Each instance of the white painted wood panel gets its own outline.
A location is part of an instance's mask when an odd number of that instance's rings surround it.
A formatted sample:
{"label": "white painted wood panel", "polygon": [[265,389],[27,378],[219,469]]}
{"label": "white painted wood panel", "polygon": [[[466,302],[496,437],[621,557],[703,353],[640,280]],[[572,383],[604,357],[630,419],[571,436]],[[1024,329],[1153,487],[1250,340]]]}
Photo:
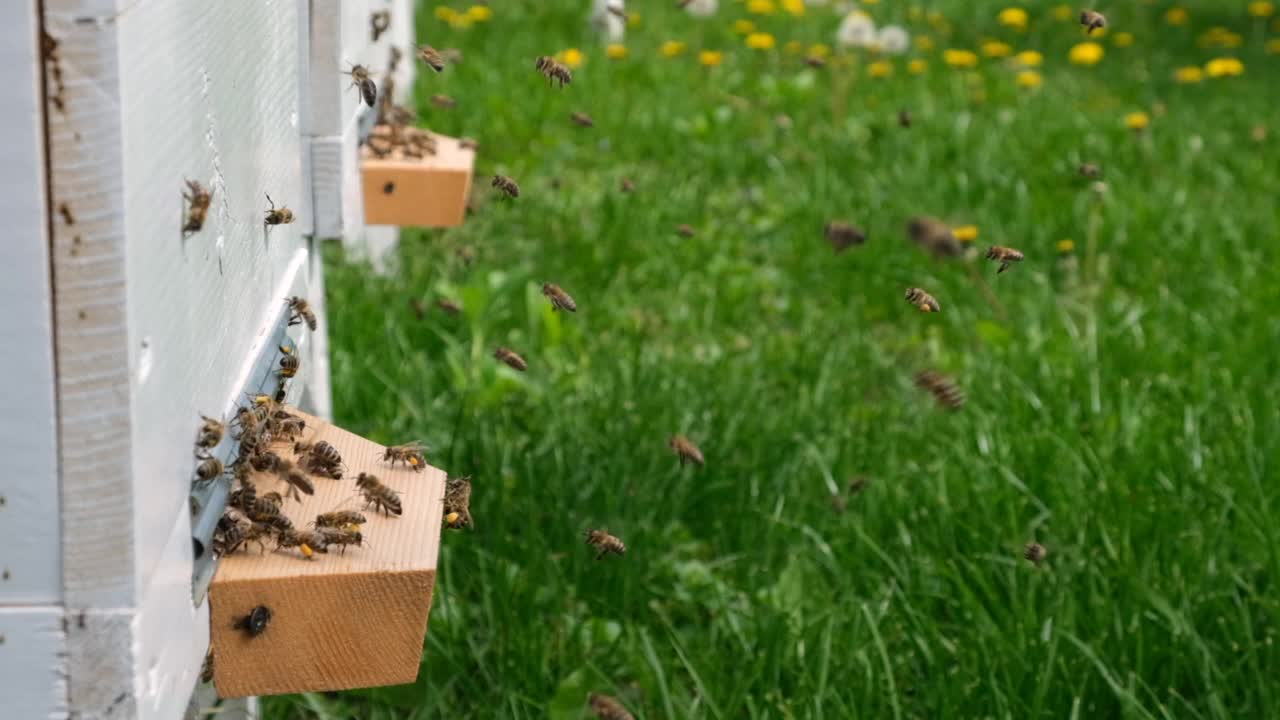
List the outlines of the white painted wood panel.
{"label": "white painted wood panel", "polygon": [[39,17],[35,0],[13,0],[0,11],[0,85],[9,92],[0,121],[0,216],[6,224],[6,239],[0,243],[0,265],[8,274],[0,289],[0,372],[6,383],[0,389],[0,457],[5,458],[5,472],[0,475],[0,606],[60,603],[61,596],[61,558],[57,472],[57,422],[54,386],[53,315],[49,263],[48,212],[45,195],[42,69],[38,51]]}
{"label": "white painted wood panel", "polygon": [[3,712],[4,718],[67,718],[67,689],[63,670],[65,666],[65,639],[62,610],[55,606],[37,607],[0,607],[0,688],[4,689]]}

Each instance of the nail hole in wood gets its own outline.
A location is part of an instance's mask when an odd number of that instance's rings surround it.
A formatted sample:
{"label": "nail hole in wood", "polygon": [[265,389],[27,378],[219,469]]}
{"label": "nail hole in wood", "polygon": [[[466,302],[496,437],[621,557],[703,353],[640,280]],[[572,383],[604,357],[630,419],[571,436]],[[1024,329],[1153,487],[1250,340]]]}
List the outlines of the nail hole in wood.
{"label": "nail hole in wood", "polygon": [[384,186],[383,190],[385,194],[389,195],[393,193],[395,189],[395,183],[389,180]]}

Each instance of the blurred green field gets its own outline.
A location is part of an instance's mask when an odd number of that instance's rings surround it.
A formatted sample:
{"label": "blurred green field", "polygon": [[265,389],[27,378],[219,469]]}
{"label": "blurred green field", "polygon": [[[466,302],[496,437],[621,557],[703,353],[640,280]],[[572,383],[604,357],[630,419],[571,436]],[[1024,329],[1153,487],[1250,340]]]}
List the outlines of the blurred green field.
{"label": "blurred green field", "polygon": [[[587,0],[493,3],[489,20],[453,28],[428,4],[418,11],[419,41],[464,51],[462,63],[418,78],[422,125],[479,139],[477,212],[455,230],[406,233],[387,277],[331,248],[326,266],[335,414],[345,426],[383,441],[425,440],[433,464],[474,479],[474,530],[446,533],[420,679],[413,686],[269,699],[267,718],[581,718],[588,692],[610,693],[643,718],[1264,718],[1280,716],[1280,526],[1280,54],[1266,54],[1280,27],[1246,13],[1246,2],[1189,2],[1184,26],[1165,20],[1170,3],[1113,3],[1102,61],[1091,67],[1068,63],[1069,47],[1086,39],[1075,19],[1055,20],[1051,3],[1030,2],[1024,33],[999,25],[1000,2],[921,2],[946,22],[889,1],[865,6],[878,23],[898,22],[936,46],[882,59],[848,52],[813,70],[787,43],[832,43],[839,17],[831,7],[753,16],[744,3],[722,0],[718,16],[699,22],[667,3],[628,3],[641,19],[626,34],[627,58],[612,60],[586,28]],[[921,213],[980,229],[968,258],[937,261],[905,239],[905,221]],[[1019,88],[1010,60],[982,57],[973,71],[946,66],[944,48],[978,49],[989,38],[1044,55],[1039,89]],[[951,375],[969,394],[965,408],[949,414],[911,382],[924,367]],[[569,88],[549,89],[532,60],[574,47],[584,54]],[[867,245],[836,255],[821,234],[829,219],[847,219],[869,231]],[[1177,84],[1174,70],[1238,57],[1245,74]],[[627,542],[628,554],[596,562],[581,533],[604,526]],[[681,468],[665,442],[679,431],[702,445],[706,468]],[[980,255],[992,243],[1021,248],[1027,260],[1001,276]],[[577,315],[554,314],[538,289],[549,279],[578,299]],[[745,18],[777,39],[774,50],[749,50],[732,24]],[[906,286],[928,288],[944,311],[920,314],[902,299]],[[501,367],[490,355],[501,343],[528,358],[526,375]],[[519,200],[500,199],[486,186],[495,171],[519,180]],[[1238,35],[1239,47],[1203,47],[1206,31],[1218,25]],[[1077,175],[1080,162],[1101,164],[1105,193]],[[1050,553],[1040,567],[1022,559],[1023,544],[1036,540]],[[463,303],[458,317],[433,309],[439,297]],[[700,50],[724,51],[720,67],[700,66]],[[435,92],[457,98],[452,111],[425,102]],[[1149,114],[1146,132],[1125,128],[1132,112]],[[891,76],[871,77],[870,62],[888,58]],[[570,124],[572,111],[590,113],[594,129]],[[659,51],[667,40],[687,44],[674,58]],[[856,496],[845,487],[858,474],[870,480]]]}

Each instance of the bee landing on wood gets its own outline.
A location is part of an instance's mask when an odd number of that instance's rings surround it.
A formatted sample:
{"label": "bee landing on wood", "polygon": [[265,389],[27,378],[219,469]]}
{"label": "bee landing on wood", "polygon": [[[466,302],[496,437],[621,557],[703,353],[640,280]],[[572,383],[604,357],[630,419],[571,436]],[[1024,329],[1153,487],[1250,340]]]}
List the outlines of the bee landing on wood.
{"label": "bee landing on wood", "polygon": [[469,508],[472,486],[469,476],[458,478],[447,478],[443,504],[446,526],[452,529],[458,529],[471,526],[472,520]]}
{"label": "bee landing on wood", "polygon": [[600,720],[634,720],[634,716],[616,699],[606,695],[591,693],[588,698],[588,703],[591,710]]}
{"label": "bee landing on wood", "polygon": [[687,463],[692,463],[700,467],[704,465],[704,458],[700,449],[691,441],[686,437],[678,434],[671,437],[668,444],[671,450],[676,453],[682,467]]}
{"label": "bee landing on wood", "polygon": [[573,298],[558,285],[551,283],[543,283],[542,288],[542,294],[550,300],[553,310],[566,310],[570,312],[576,312],[577,306]]}
{"label": "bee landing on wood", "polygon": [[375,511],[382,511],[390,515],[402,515],[401,501],[398,493],[390,488],[382,484],[377,477],[367,473],[360,473],[356,482],[358,488],[368,506],[374,507]]}
{"label": "bee landing on wood", "polygon": [[367,522],[366,516],[358,512],[346,510],[348,511],[337,511],[321,514],[317,516],[313,524],[316,527],[332,527],[336,528],[363,524]]}
{"label": "bee landing on wood", "polygon": [[932,394],[940,405],[952,410],[959,410],[965,403],[965,394],[960,388],[935,371],[926,370],[917,373],[914,379],[916,385]]}
{"label": "bee landing on wood", "polygon": [[494,175],[491,184],[492,187],[497,188],[512,198],[518,198],[520,193],[518,184],[512,178],[501,175]]}
{"label": "bee landing on wood", "polygon": [[437,73],[442,72],[446,64],[445,58],[437,51],[429,45],[422,45],[417,47],[417,57]]}
{"label": "bee landing on wood", "polygon": [[919,288],[908,288],[905,294],[905,299],[913,305],[923,312],[940,312],[941,309],[939,304],[934,297],[925,291]]}
{"label": "bee landing on wood", "polygon": [[863,245],[866,241],[866,234],[863,230],[843,221],[830,221],[824,227],[824,236],[831,245],[835,253],[839,254],[850,247]]}
{"label": "bee landing on wood", "polygon": [[986,254],[986,258],[1000,263],[997,274],[1003,273],[1006,270],[1014,263],[1023,261],[1024,257],[1023,253],[1015,249],[1001,246],[992,246]]}
{"label": "bee landing on wood", "polygon": [[625,555],[626,546],[620,539],[610,534],[605,530],[586,530],[585,535],[587,544],[597,549],[596,560],[602,559],[607,554]]}
{"label": "bee landing on wood", "polygon": [[294,451],[303,467],[310,472],[327,476],[336,479],[341,479],[341,468],[344,462],[338,450],[324,440],[313,443],[299,442],[294,444]]}
{"label": "bee landing on wood", "polygon": [[386,447],[382,459],[393,467],[398,463],[402,463],[420,473],[426,466],[426,460],[421,443],[415,442],[402,445]]}
{"label": "bee landing on wood", "polygon": [[327,553],[327,540],[324,534],[317,531],[302,531],[290,529],[279,534],[277,538],[277,549],[283,549],[298,548],[304,557],[309,560],[313,559],[313,553]]}
{"label": "bee landing on wood", "polygon": [[290,466],[287,470],[282,471],[278,471],[278,477],[288,485],[287,495],[301,503],[301,497],[299,492],[309,495],[314,495],[315,491],[314,485],[304,472],[294,467]]}
{"label": "bee landing on wood", "polygon": [[352,79],[351,87],[357,87],[363,102],[371,108],[375,106],[377,98],[377,87],[375,82],[372,78],[369,69],[359,64],[354,64],[350,71],[343,73],[349,75]]}
{"label": "bee landing on wood", "polygon": [[197,232],[202,229],[212,200],[212,191],[205,188],[197,181],[191,180],[185,180],[188,189],[183,192],[183,197],[188,203],[187,219],[183,227],[184,236]]}
{"label": "bee landing on wood", "polygon": [[306,300],[297,296],[289,297],[287,301],[291,314],[289,321],[290,326],[299,324],[304,322],[311,331],[317,330],[317,317]]}
{"label": "bee landing on wood", "polygon": [[536,70],[548,78],[549,85],[553,82],[558,82],[560,87],[564,87],[567,84],[571,84],[572,80],[572,72],[565,66],[549,56],[541,56],[537,58],[535,65]]}
{"label": "bee landing on wood", "polygon": [[264,223],[267,225],[291,224],[294,220],[294,215],[292,211],[286,207],[282,206],[277,209],[269,195],[266,195],[270,205],[270,209],[266,212]]}
{"label": "bee landing on wood", "polygon": [[498,347],[493,354],[495,358],[512,368],[518,371],[523,372],[527,370],[527,362],[518,354],[512,350],[504,347]]}
{"label": "bee landing on wood", "polygon": [[219,420],[202,415],[202,424],[199,431],[196,443],[196,447],[203,450],[211,449],[219,444],[225,435],[226,427],[224,423]]}
{"label": "bee landing on wood", "polygon": [[363,544],[363,536],[359,529],[353,526],[345,526],[343,527],[320,527],[315,531],[324,537],[326,547],[333,545],[340,547],[341,554],[345,554],[345,550],[348,545],[354,545],[360,548]]}
{"label": "bee landing on wood", "polygon": [[1098,12],[1093,10],[1082,10],[1080,17],[1080,24],[1084,26],[1087,34],[1091,34],[1095,30],[1107,27],[1107,20],[1105,16]]}

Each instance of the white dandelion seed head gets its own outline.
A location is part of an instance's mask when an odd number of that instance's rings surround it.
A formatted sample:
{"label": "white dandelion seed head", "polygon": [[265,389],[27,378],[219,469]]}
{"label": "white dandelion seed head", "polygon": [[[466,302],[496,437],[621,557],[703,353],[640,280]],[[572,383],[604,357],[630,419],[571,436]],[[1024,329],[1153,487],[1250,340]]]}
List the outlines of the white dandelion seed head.
{"label": "white dandelion seed head", "polygon": [[845,16],[838,29],[836,37],[836,45],[844,47],[861,47],[865,48],[874,47],[878,41],[875,25],[870,16],[860,11],[853,11]]}

